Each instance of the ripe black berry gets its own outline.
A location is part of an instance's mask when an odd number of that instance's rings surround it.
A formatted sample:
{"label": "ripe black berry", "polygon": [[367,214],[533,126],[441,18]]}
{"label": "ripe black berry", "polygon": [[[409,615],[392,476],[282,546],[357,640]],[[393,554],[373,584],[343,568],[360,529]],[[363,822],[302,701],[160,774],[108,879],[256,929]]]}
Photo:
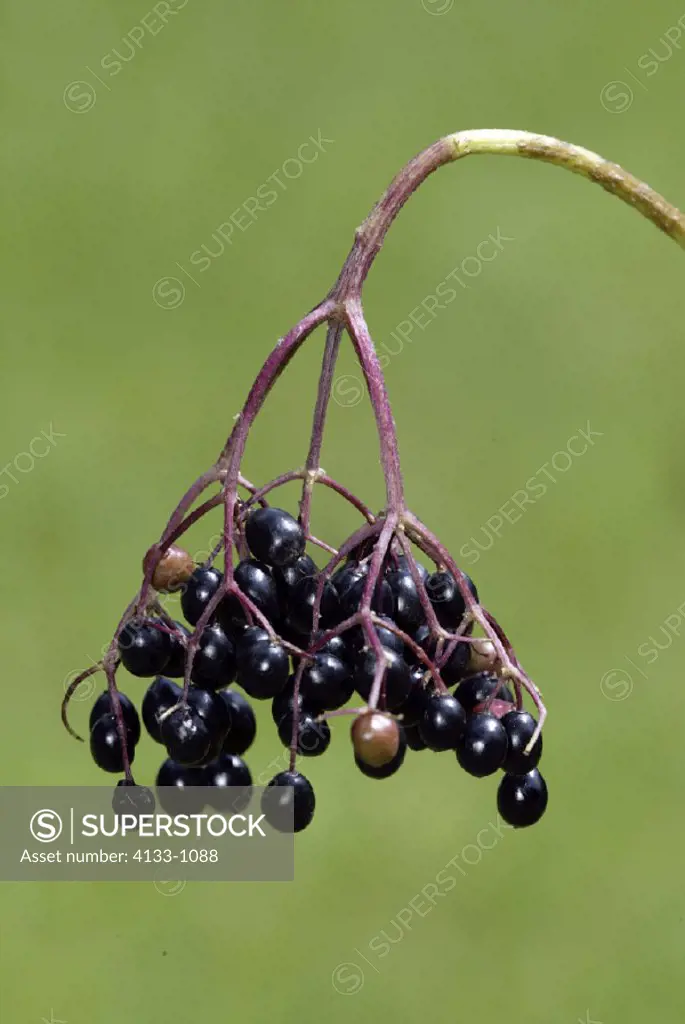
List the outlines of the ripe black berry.
{"label": "ripe black berry", "polygon": [[[344,635],[338,634],[331,636],[322,647],[318,648],[318,653],[324,653],[329,654],[337,658],[345,664],[350,664],[355,654],[350,651],[346,639],[349,633]],[[321,636],[320,631],[313,639],[315,640]]]}
{"label": "ripe black berry", "polygon": [[451,694],[435,694],[428,701],[419,725],[419,731],[424,741],[429,748],[435,751],[443,751],[456,748],[464,732],[466,724],[466,715],[461,705]]}
{"label": "ripe black berry", "polygon": [[[276,622],[280,616],[280,605],[276,583],[267,565],[254,559],[245,559],[235,567],[234,576],[235,582],[243,593],[269,621]],[[217,611],[217,618],[228,631],[246,622],[245,611],[238,597],[233,593],[222,600]]]}
{"label": "ripe black berry", "polygon": [[182,765],[170,758],[162,763],[158,772],[156,780],[157,797],[161,806],[167,813],[174,814],[181,812],[188,813],[201,810],[205,802],[206,792],[199,787],[204,787],[204,777],[203,770],[195,767]]}
{"label": "ripe black berry", "polygon": [[227,709],[228,727],[224,735],[222,752],[226,754],[243,755],[253,743],[256,733],[256,722],[254,713],[248,701],[240,694],[234,690],[224,689],[217,694],[223,701]]}
{"label": "ripe black berry", "polygon": [[[311,634],[313,627],[313,611],[316,598],[318,583],[317,579],[303,578],[292,589],[288,607],[287,620],[292,627],[300,633],[306,635]],[[331,581],[326,580],[323,587],[318,624],[318,629],[327,629],[342,621],[340,603],[336,589]]]}
{"label": "ripe black berry", "polygon": [[455,691],[455,696],[466,712],[472,712],[478,705],[495,696],[501,684],[499,678],[487,672],[483,672],[467,678],[460,683]]}
{"label": "ripe black berry", "polygon": [[503,764],[507,750],[507,735],[501,723],[494,715],[484,713],[471,716],[467,721],[464,732],[457,745],[457,759],[462,768],[470,774],[479,777],[484,777],[497,771]]}
{"label": "ripe black berry", "polygon": [[188,703],[199,715],[203,720],[210,734],[210,747],[205,757],[208,761],[221,753],[224,739],[230,723],[228,708],[222,699],[219,692],[191,686],[188,693]]}
{"label": "ripe black berry", "polygon": [[405,569],[388,573],[386,579],[394,601],[394,620],[399,628],[408,633],[412,634],[422,622],[425,616],[421,605],[417,588],[409,571]]}
{"label": "ripe black berry", "polygon": [[[224,753],[207,765],[204,771],[204,784],[211,788],[207,795],[207,802],[215,809],[221,811],[230,810],[238,812],[244,809],[249,803],[251,796],[252,778],[248,766],[239,756]],[[240,791],[231,793],[229,789],[236,789]]]}
{"label": "ripe black berry", "polygon": [[[273,699],[272,704],[272,716],[274,723],[278,726],[285,715],[292,715],[295,706],[294,697],[294,676],[291,676],[282,692]],[[301,689],[298,694],[298,698],[297,705],[300,712],[307,711],[317,714],[324,709],[319,709],[307,702],[305,704]]]}
{"label": "ripe black berry", "polygon": [[182,705],[171,711],[161,722],[161,736],[170,757],[181,764],[188,765],[198,765],[209,753],[212,736],[207,724],[198,712],[191,705]]}
{"label": "ripe black berry", "polygon": [[306,541],[303,529],[294,517],[282,509],[268,507],[257,509],[250,514],[245,525],[246,539],[251,552],[255,557],[268,565],[281,567],[288,566],[297,560],[304,552]]}
{"label": "ripe black berry", "polygon": [[346,663],[329,653],[319,652],[313,656],[313,660],[305,667],[301,680],[301,691],[305,699],[325,710],[335,710],[341,708],[351,697],[354,691],[354,683],[351,672]]}
{"label": "ripe black berry", "polygon": [[[113,714],[105,714],[96,720],[90,732],[90,750],[94,761],[102,770],[113,773],[119,773],[123,771],[123,750],[118,731],[116,720]],[[127,750],[129,762],[133,762],[135,754],[135,747],[131,735],[127,731]]]}
{"label": "ripe black berry", "polygon": [[196,625],[209,602],[219,588],[223,579],[222,573],[216,569],[199,567],[192,575],[186,584],[181,597],[181,607],[186,620],[192,625]]}
{"label": "ripe black berry", "polygon": [[399,708],[398,712],[402,717],[402,723],[405,728],[418,724],[422,717],[427,703],[430,697],[430,693],[424,686],[424,673],[425,669],[417,665],[410,668],[411,689],[409,695]]}
{"label": "ripe black berry", "polygon": [[[426,590],[439,622],[445,629],[456,629],[460,624],[466,609],[466,605],[460,589],[455,579],[450,572],[443,571],[431,573],[426,582]],[[467,584],[476,601],[478,598],[477,590],[472,580],[466,575]]]}
{"label": "ripe black berry", "polygon": [[546,809],[548,801],[548,790],[544,779],[536,768],[524,775],[506,774],[502,777],[497,794],[497,804],[500,815],[506,822],[514,827],[527,827],[539,821]]}
{"label": "ripe black berry", "polygon": [[237,662],[237,681],[249,695],[257,699],[273,698],[282,692],[287,682],[290,669],[289,655],[281,644],[270,640],[264,630],[258,627],[248,628],[238,643]]}
{"label": "ripe black berry", "polygon": [[[384,648],[384,656],[387,666],[384,682],[386,706],[389,711],[397,711],[407,699],[412,689],[412,682],[409,667],[404,660],[396,651]],[[375,673],[377,659],[375,653],[371,648],[360,655],[355,672],[355,688],[364,700],[368,700],[370,695]]]}
{"label": "ripe black berry", "polygon": [[170,640],[168,634],[157,627],[155,619],[142,622],[129,622],[121,632],[118,642],[119,655],[124,666],[131,674],[140,677],[154,676],[163,672],[170,654]]}
{"label": "ripe black berry", "polygon": [[[407,661],[407,650],[403,640],[394,632],[381,623],[390,621],[387,618],[379,622],[375,622],[373,627],[382,646],[395,651]],[[350,630],[348,634],[350,647],[358,653],[369,646],[366,633],[360,625]]]}
{"label": "ripe black berry", "polygon": [[177,632],[169,635],[170,655],[164,669],[165,676],[173,678],[180,678],[184,676],[185,671],[186,649],[186,643],[190,635],[190,631],[182,624],[178,622],[174,622],[174,626]]}
{"label": "ripe black berry", "polygon": [[158,677],[150,685],[144,696],[141,709],[143,722],[148,733],[155,742],[162,743],[160,727],[163,714],[181,701],[182,689],[176,683],[165,677]]}
{"label": "ripe black berry", "polygon": [[355,754],[355,762],[358,769],[365,775],[370,778],[378,780],[387,778],[396,773],[402,765],[405,758],[407,746],[407,740],[404,734],[404,730],[400,729],[399,743],[397,751],[392,759],[384,764],[379,766],[370,765]]}
{"label": "ripe black berry", "polygon": [[235,678],[236,660],[234,644],[218,623],[210,623],[203,631],[194,657],[191,674],[192,681],[198,686],[211,689],[218,689],[227,685]]}
{"label": "ripe black berry", "polygon": [[[355,569],[346,567],[340,574],[333,577],[333,582],[339,596],[341,611],[341,621],[355,614],[360,609],[368,572],[368,567],[364,566]],[[380,577],[372,595],[370,608],[380,615],[392,617],[394,612],[394,600],[393,593],[387,581]]]}
{"label": "ripe black berry", "polygon": [[[466,674],[470,656],[469,644],[464,642],[459,642],[454,647],[446,661],[439,668],[441,677],[447,686],[451,686],[459,682]],[[448,650],[450,646],[450,642],[446,642],[444,650]]]}
{"label": "ripe black berry", "polygon": [[294,586],[303,579],[313,579],[317,577],[319,570],[313,559],[306,552],[290,565],[280,568],[274,568],[273,575],[282,602],[287,603]]}
{"label": "ripe black berry", "polygon": [[269,824],[275,829],[282,832],[299,832],[306,828],[313,818],[315,807],[315,793],[308,779],[296,771],[285,771],[276,775],[268,784],[262,795],[261,808]]}
{"label": "ripe black berry", "polygon": [[514,710],[504,715],[500,720],[506,731],[508,740],[508,751],[502,768],[509,774],[518,774],[525,775],[537,766],[540,760],[542,752],[542,734],[540,734],[529,754],[523,753],[537,726],[535,719],[527,712]]}
{"label": "ripe black berry", "polygon": [[149,814],[155,811],[155,799],[153,793],[148,787],[138,786],[132,780],[122,779],[117,784],[112,797],[112,808],[115,814]]}
{"label": "ripe black berry", "polygon": [[[331,738],[330,729],[326,721],[318,721],[312,712],[304,710],[298,716],[296,751],[299,755],[314,757],[322,755],[328,748]],[[278,723],[278,733],[282,743],[286,747],[291,747],[293,720],[291,714],[285,714]]]}
{"label": "ripe black berry", "polygon": [[[127,730],[131,736],[133,744],[137,744],[140,738],[141,730],[138,712],[131,700],[123,693],[119,692],[118,695],[123,717]],[[111,697],[108,691],[104,691],[97,699],[92,708],[89,719],[89,730],[93,729],[95,722],[105,714],[114,714]]]}

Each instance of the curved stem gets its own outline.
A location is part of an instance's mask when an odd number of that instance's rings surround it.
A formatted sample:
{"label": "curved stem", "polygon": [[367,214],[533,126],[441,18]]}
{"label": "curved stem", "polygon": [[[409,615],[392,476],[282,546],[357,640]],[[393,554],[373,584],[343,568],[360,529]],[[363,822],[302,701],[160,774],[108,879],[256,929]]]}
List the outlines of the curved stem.
{"label": "curved stem", "polygon": [[354,244],[330,295],[340,301],[352,296],[359,297],[366,277],[390,226],[411,195],[428,176],[440,167],[469,155],[483,154],[517,156],[555,164],[595,182],[636,209],[685,249],[685,215],[662,196],[618,165],[584,148],[552,137],[519,130],[499,129],[479,129],[462,131],[444,137],[411,160],[395,178],[356,234]]}

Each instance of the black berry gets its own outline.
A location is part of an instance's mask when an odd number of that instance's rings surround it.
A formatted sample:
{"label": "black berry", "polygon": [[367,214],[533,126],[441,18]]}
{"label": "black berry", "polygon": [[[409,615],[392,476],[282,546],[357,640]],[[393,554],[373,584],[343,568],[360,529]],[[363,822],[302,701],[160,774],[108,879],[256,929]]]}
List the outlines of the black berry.
{"label": "black berry", "polygon": [[251,552],[255,557],[268,565],[281,567],[288,566],[297,560],[304,552],[306,541],[303,529],[294,517],[282,509],[268,507],[257,509],[250,514],[245,525],[246,539]]}
{"label": "black berry", "polygon": [[466,722],[466,715],[462,706],[451,694],[437,694],[432,696],[426,705],[419,727],[420,734],[427,746],[434,751],[443,751],[456,748],[459,741],[464,733]]}
{"label": "black berry", "polygon": [[175,621],[174,625],[176,632],[169,635],[170,655],[164,669],[165,676],[173,678],[180,678],[184,676],[185,671],[186,649],[186,645],[190,635],[189,630],[181,623]]}
{"label": "black berry", "polygon": [[[132,744],[137,744],[140,738],[141,730],[139,715],[134,705],[126,695],[119,691],[118,695],[123,717],[127,730],[131,734]],[[104,691],[97,699],[92,708],[89,719],[89,731],[93,728],[95,722],[105,714],[115,714],[109,691]]]}
{"label": "black berry", "polygon": [[223,701],[227,710],[228,726],[223,738],[222,752],[226,754],[243,755],[253,743],[256,733],[256,722],[254,713],[248,701],[239,693],[230,689],[220,690],[218,695]]}
{"label": "black berry", "polygon": [[[296,750],[299,755],[313,757],[319,756],[326,752],[330,743],[331,735],[327,721],[318,721],[313,713],[304,710],[298,716],[296,743]],[[292,739],[293,718],[291,714],[286,714],[281,719],[278,725],[278,733],[282,743],[286,747],[290,747]]]}
{"label": "black berry", "polygon": [[527,712],[514,710],[504,715],[500,720],[506,732],[508,740],[508,746],[507,755],[503,764],[504,771],[510,774],[526,774],[538,766],[542,752],[542,734],[539,735],[532,749],[528,755],[523,752],[531,739],[537,726],[535,719]]}
{"label": "black berry", "polygon": [[[409,667],[404,660],[396,651],[384,648],[384,657],[387,665],[384,682],[386,707],[391,711],[398,710],[407,699],[412,689],[412,682]],[[374,651],[370,649],[362,653],[357,663],[355,674],[355,689],[367,701],[369,698],[375,674],[377,659]]]}
{"label": "black berry", "polygon": [[[317,579],[303,578],[292,589],[287,615],[287,622],[301,634],[310,635],[313,629],[313,612],[318,586]],[[327,629],[342,621],[340,603],[336,589],[331,581],[326,580],[323,587],[318,624],[319,629]]]}
{"label": "black berry", "polygon": [[194,657],[191,674],[192,681],[198,686],[213,689],[217,689],[228,685],[235,678],[236,662],[234,645],[220,625],[216,623],[210,623],[203,631]]}
{"label": "black berry", "polygon": [[209,602],[221,585],[223,578],[222,573],[216,569],[199,567],[192,575],[186,584],[181,597],[181,607],[186,620],[193,626],[197,624]]}
{"label": "black berry", "polygon": [[417,588],[409,571],[405,569],[388,573],[386,579],[394,601],[394,620],[399,628],[408,633],[412,634],[422,622],[425,616],[421,605]]}
{"label": "black berry", "polygon": [[201,810],[205,803],[206,791],[201,788],[204,784],[204,778],[203,769],[182,765],[170,758],[163,762],[157,774],[156,783],[157,797],[162,808],[167,812],[173,814],[181,812],[189,813]]}
{"label": "black berry", "polygon": [[354,691],[354,682],[347,664],[328,652],[319,652],[313,656],[313,660],[305,667],[301,680],[301,691],[305,700],[311,701],[318,707],[328,710],[340,709],[351,697]]}
{"label": "black berry", "polygon": [[[251,796],[252,778],[248,767],[240,757],[232,754],[224,753],[207,765],[204,771],[204,784],[211,788],[207,795],[207,803],[218,811],[230,810],[238,812],[244,809],[249,803]],[[239,790],[231,793],[230,790]]]}
{"label": "black berry", "polygon": [[[90,750],[94,761],[102,770],[113,773],[119,773],[123,771],[123,749],[117,728],[116,720],[113,714],[105,714],[96,720],[90,732]],[[130,764],[134,761],[135,749],[131,735],[127,733],[127,751]]]}
{"label": "black berry", "polygon": [[182,705],[168,713],[161,723],[161,736],[170,757],[181,764],[188,765],[197,765],[208,755],[212,738],[208,726],[197,710],[190,705]]}
{"label": "black berry", "polygon": [[[451,573],[444,571],[438,571],[431,574],[426,581],[426,590],[439,622],[445,629],[456,629],[460,624],[466,609],[466,604],[456,580]],[[466,575],[467,584],[476,601],[478,597],[476,588],[471,579]]]}
{"label": "black berry", "polygon": [[115,814],[149,814],[155,811],[155,800],[154,795],[148,787],[138,786],[132,780],[122,779],[117,784],[112,797],[112,808]]}
{"label": "black berry", "polygon": [[502,777],[497,794],[497,804],[500,815],[509,824],[518,828],[532,825],[539,821],[546,809],[548,801],[548,790],[544,779],[536,768],[523,775],[506,774]]}
{"label": "black berry", "polygon": [[287,682],[290,669],[289,655],[282,645],[269,639],[265,632],[258,627],[248,629],[238,643],[237,666],[237,681],[249,695],[257,699],[273,698],[283,691]]}
{"label": "black berry", "polygon": [[131,674],[140,677],[154,676],[162,673],[170,655],[170,641],[169,634],[158,628],[156,620],[148,620],[143,622],[129,622],[121,632],[118,642],[119,655],[124,666]]}
{"label": "black berry", "polygon": [[141,709],[143,722],[148,733],[155,742],[162,743],[160,728],[162,715],[181,701],[182,688],[166,677],[158,677],[150,685],[144,696]]}
{"label": "black berry", "polygon": [[282,832],[300,832],[308,826],[313,818],[315,807],[315,793],[308,779],[296,771],[285,771],[276,775],[268,784],[262,795],[261,808],[269,824],[275,829]]}
{"label": "black berry", "polygon": [[493,715],[484,713],[471,716],[468,720],[463,734],[457,745],[457,759],[462,768],[470,774],[479,777],[484,777],[497,771],[503,764],[507,751],[507,735],[500,721]]}

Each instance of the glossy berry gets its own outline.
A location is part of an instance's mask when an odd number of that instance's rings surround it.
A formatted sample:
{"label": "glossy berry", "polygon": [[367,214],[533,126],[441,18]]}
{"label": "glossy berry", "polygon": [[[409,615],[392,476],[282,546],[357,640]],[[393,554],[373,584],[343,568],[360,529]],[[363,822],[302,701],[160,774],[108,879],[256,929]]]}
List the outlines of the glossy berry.
{"label": "glossy berry", "polygon": [[[299,755],[313,757],[319,756],[326,752],[330,743],[331,735],[327,721],[318,721],[314,714],[305,710],[298,715],[296,750]],[[278,736],[285,747],[290,747],[292,740],[293,719],[291,714],[285,714],[278,724]]]}
{"label": "glossy berry", "polygon": [[118,642],[119,655],[124,666],[131,674],[140,677],[154,676],[162,673],[170,655],[170,642],[168,633],[156,628],[156,619],[140,622],[129,622],[121,632]]}
{"label": "glossy berry", "polygon": [[315,807],[315,796],[313,788],[306,777],[295,771],[285,771],[276,775],[268,784],[262,795],[261,808],[268,823],[275,829],[282,832],[299,832],[306,828],[313,818]]}
{"label": "glossy berry", "polygon": [[[403,640],[394,632],[382,623],[388,622],[387,618],[373,624],[380,644],[384,647],[395,651],[407,661],[407,650]],[[346,634],[349,638],[349,644],[357,653],[370,646],[365,632],[360,625],[352,629]]]}
{"label": "glossy berry", "polygon": [[408,633],[413,633],[425,618],[424,612],[420,602],[418,590],[409,570],[400,570],[388,573],[386,579],[394,600],[394,620],[399,628]]}
{"label": "glossy berry", "polygon": [[273,575],[282,602],[287,603],[290,594],[297,583],[304,579],[315,579],[320,571],[313,559],[306,552],[288,566],[280,568],[274,568]]}
{"label": "glossy berry", "polygon": [[[105,714],[96,720],[90,732],[90,750],[94,761],[102,770],[113,773],[119,773],[123,771],[123,750],[118,731],[116,720],[113,714]],[[127,751],[130,764],[134,761],[135,749],[131,735],[127,733]]]}
{"label": "glossy berry", "polygon": [[484,777],[494,773],[502,766],[507,752],[507,735],[500,721],[495,716],[486,713],[471,716],[467,721],[464,732],[457,745],[457,759],[462,768],[470,774],[477,777]]}
{"label": "glossy berry", "polygon": [[427,746],[434,751],[444,751],[456,748],[464,732],[466,724],[466,715],[460,703],[451,694],[434,694],[428,702],[419,725],[419,732]]}
{"label": "glossy berry", "polygon": [[[287,620],[292,627],[302,634],[309,635],[313,628],[313,611],[316,598],[318,584],[316,579],[304,578],[295,585],[292,590],[288,607]],[[331,581],[327,580],[323,587],[318,624],[318,629],[327,629],[342,621],[340,603],[336,589]]]}
{"label": "glossy berry", "polygon": [[255,739],[256,731],[256,722],[254,713],[248,701],[239,693],[230,689],[219,690],[218,696],[224,703],[227,710],[228,726],[223,738],[222,752],[226,754],[242,755],[249,749]]}
{"label": "glossy berry", "polygon": [[191,679],[196,685],[206,688],[217,689],[228,685],[235,678],[236,664],[235,648],[233,643],[218,623],[211,623],[203,631],[194,657],[191,674]]}
{"label": "glossy berry", "polygon": [[228,730],[230,722],[229,713],[227,706],[221,697],[219,692],[195,686],[190,687],[188,694],[188,703],[200,716],[207,726],[212,737],[222,740]]}
{"label": "glossy berry", "polygon": [[273,698],[283,691],[289,678],[290,664],[288,653],[281,644],[270,640],[260,627],[250,627],[244,634],[238,643],[237,662],[237,681],[249,695],[257,699]]}
{"label": "glossy berry", "polygon": [[[119,691],[118,696],[124,721],[127,729],[131,736],[132,744],[138,744],[141,732],[140,720],[137,710],[129,698]],[[92,707],[89,719],[89,731],[93,728],[95,722],[105,714],[114,714],[111,697],[108,691],[104,691],[97,699]]]}
{"label": "glossy berry", "polygon": [[174,622],[175,632],[169,635],[170,654],[164,669],[164,673],[167,677],[174,678],[183,678],[185,673],[186,645],[190,635],[190,631],[182,624],[178,622]]}
{"label": "glossy berry", "polygon": [[246,520],[245,531],[248,545],[254,557],[271,566],[285,567],[291,565],[304,553],[306,541],[303,529],[294,517],[282,509],[268,507],[255,509]]}
{"label": "glossy berry", "polygon": [[536,768],[523,775],[506,774],[502,777],[497,794],[497,804],[500,815],[509,824],[517,828],[530,826],[539,821],[546,809],[548,801],[548,790],[544,779]]}
{"label": "glossy berry", "polygon": [[451,686],[457,684],[467,673],[470,655],[469,644],[465,642],[458,642],[452,648],[453,641],[448,641],[443,648],[443,654],[452,647],[450,654],[446,660],[439,668],[440,674],[446,686]]}
{"label": "glossy berry", "polygon": [[349,701],[354,691],[354,683],[351,672],[346,663],[329,653],[319,652],[313,656],[312,660],[304,669],[301,680],[301,692],[306,700],[325,710],[337,710]]}
{"label": "glossy berry", "polygon": [[223,579],[222,573],[218,569],[198,567],[185,585],[181,598],[181,608],[186,619],[193,627],[199,621],[207,605],[218,589]]}
{"label": "glossy berry", "polygon": [[[411,577],[411,570],[409,565],[409,561],[406,555],[402,554],[397,557],[397,571],[407,572]],[[421,562],[415,561],[415,563],[420,579],[425,583],[429,575],[428,571]]]}
{"label": "glossy berry", "polygon": [[[273,699],[271,708],[273,721],[278,726],[286,714],[292,716],[295,705],[294,696],[294,681],[295,677],[293,674],[289,679],[283,691],[278,696]],[[297,705],[300,713],[308,713],[315,716],[321,714],[324,709],[316,706],[311,700],[305,701],[300,689],[298,696]]]}
{"label": "glossy berry", "polygon": [[182,689],[170,679],[163,677],[158,677],[150,685],[143,699],[141,709],[143,722],[148,733],[155,742],[162,743],[161,732],[161,719],[164,713],[180,702],[182,695]]}
{"label": "glossy berry", "polygon": [[198,712],[191,705],[182,705],[171,711],[161,722],[161,736],[170,757],[181,764],[188,765],[198,765],[209,753],[212,736],[207,724]]}
{"label": "glossy berry", "polygon": [[430,691],[424,687],[424,670],[419,666],[414,666],[410,669],[411,689],[406,700],[400,705],[398,712],[402,717],[402,725],[406,728],[410,726],[418,725],[423,715],[427,703],[430,697]]}
{"label": "glossy berry", "polygon": [[364,761],[355,754],[355,762],[358,769],[365,775],[370,778],[378,780],[387,778],[395,774],[402,765],[405,758],[407,746],[407,741],[404,734],[404,730],[401,729],[398,748],[393,758],[384,764],[379,766],[374,766]]}
{"label": "glossy berry", "polygon": [[455,691],[455,696],[467,713],[471,712],[485,701],[494,698],[501,685],[499,678],[487,672],[483,672],[467,678],[460,683]]}
{"label": "glossy berry", "polygon": [[[242,592],[270,622],[276,622],[280,616],[280,603],[276,584],[268,565],[253,559],[246,559],[237,564],[234,571],[234,580]],[[243,606],[236,594],[231,594],[222,600],[217,611],[217,617],[226,630],[231,630],[246,622],[246,614]]]}
{"label": "glossy berry", "polygon": [[[407,699],[412,689],[412,682],[409,667],[401,656],[395,651],[388,649],[384,649],[384,656],[387,667],[384,681],[386,705],[388,710],[397,711]],[[376,656],[374,650],[370,649],[361,654],[355,670],[355,687],[364,700],[368,700],[373,682],[376,668]]]}
{"label": "glossy berry", "polygon": [[528,712],[512,710],[500,719],[507,734],[508,742],[507,755],[503,764],[504,771],[510,774],[519,774],[524,775],[538,766],[542,753],[542,734],[540,734],[529,754],[523,752],[532,737],[537,725],[535,720]]}
{"label": "glossy berry", "polygon": [[248,767],[244,761],[238,756],[230,754],[223,754],[209,763],[204,770],[204,784],[211,789],[206,795],[208,804],[217,810],[239,812],[249,804],[251,797],[252,778]]}
{"label": "glossy berry", "polygon": [[156,783],[157,797],[161,806],[167,813],[174,814],[181,812],[188,813],[201,810],[205,802],[205,791],[200,788],[204,786],[204,778],[203,769],[182,765],[170,758],[163,762],[157,774]]}
{"label": "glossy berry", "polygon": [[[443,571],[431,573],[426,582],[426,590],[439,622],[445,629],[456,629],[460,624],[466,609],[466,605],[460,589],[455,579],[450,572]],[[466,575],[467,584],[476,601],[478,597],[475,583]]]}
{"label": "glossy berry", "polygon": [[[341,579],[333,579],[339,596],[341,611],[341,621],[355,614],[360,609],[365,588],[368,569],[366,568]],[[379,578],[372,595],[370,608],[382,616],[393,617],[395,603],[392,590],[385,579]]]}
{"label": "glossy berry", "polygon": [[155,810],[155,800],[154,795],[148,787],[138,786],[132,780],[122,779],[117,784],[112,797],[112,808],[115,814],[152,814]]}
{"label": "glossy berry", "polygon": [[380,768],[391,762],[396,756],[401,745],[402,731],[396,720],[381,711],[364,711],[356,717],[351,728],[351,736],[355,758],[374,768]]}
{"label": "glossy berry", "polygon": [[[354,653],[349,648],[346,638],[349,637],[349,632],[344,635],[338,634],[329,638],[323,646],[318,648],[318,653],[325,653],[333,656],[346,664],[350,664],[354,657]],[[320,631],[313,639],[315,640],[321,637]]]}

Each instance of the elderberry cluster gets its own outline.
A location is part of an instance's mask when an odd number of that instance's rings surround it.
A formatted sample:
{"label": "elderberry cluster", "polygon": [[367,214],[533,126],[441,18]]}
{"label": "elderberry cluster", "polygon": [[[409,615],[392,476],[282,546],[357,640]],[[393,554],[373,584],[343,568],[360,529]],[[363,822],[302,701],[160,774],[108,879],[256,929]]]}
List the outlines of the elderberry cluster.
{"label": "elderberry cluster", "polygon": [[[305,828],[313,818],[316,797],[308,779],[294,768],[294,757],[319,757],[328,749],[331,737],[327,716],[344,708],[355,696],[369,702],[381,656],[386,665],[377,706],[358,708],[351,733],[357,769],[374,780],[395,775],[410,751],[451,752],[459,766],[475,778],[503,772],[496,799],[503,819],[517,828],[536,823],[545,811],[548,791],[537,767],[542,749],[542,735],[527,752],[537,724],[503,679],[493,642],[473,637],[463,593],[453,575],[439,568],[431,574],[391,544],[369,598],[378,648],[360,622],[338,629],[362,608],[374,549],[359,547],[327,579],[305,549],[307,537],[299,521],[283,510],[265,505],[248,512],[244,525],[245,556],[234,566],[233,579],[250,604],[242,603],[234,592],[222,596],[200,633],[190,663],[190,684],[184,697],[183,679],[188,667],[188,645],[195,628],[222,586],[223,574],[210,565],[196,567],[182,548],[170,547],[155,569],[156,589],[179,590],[185,624],[161,615],[130,619],[118,635],[118,655],[124,667],[134,676],[152,679],[141,702],[141,716],[128,696],[107,690],[97,699],[90,715],[90,749],[96,764],[107,772],[120,773],[133,762],[142,722],[149,736],[167,752],[155,782],[180,794],[189,787],[207,787],[207,802],[222,810],[222,789],[239,786],[249,800],[251,773],[243,758],[257,734],[255,716],[248,699],[230,685],[235,684],[252,700],[270,700],[273,720],[281,743],[292,750],[291,770],[277,773],[264,792],[263,811],[273,827],[284,827],[287,813],[296,832]],[[434,632],[427,620],[425,594],[441,628],[461,637],[450,642]],[[125,729],[118,728],[113,699],[118,699]],[[426,592],[421,600],[416,570]],[[128,774],[119,787],[133,784]],[[476,601],[476,586],[467,580]]]}

